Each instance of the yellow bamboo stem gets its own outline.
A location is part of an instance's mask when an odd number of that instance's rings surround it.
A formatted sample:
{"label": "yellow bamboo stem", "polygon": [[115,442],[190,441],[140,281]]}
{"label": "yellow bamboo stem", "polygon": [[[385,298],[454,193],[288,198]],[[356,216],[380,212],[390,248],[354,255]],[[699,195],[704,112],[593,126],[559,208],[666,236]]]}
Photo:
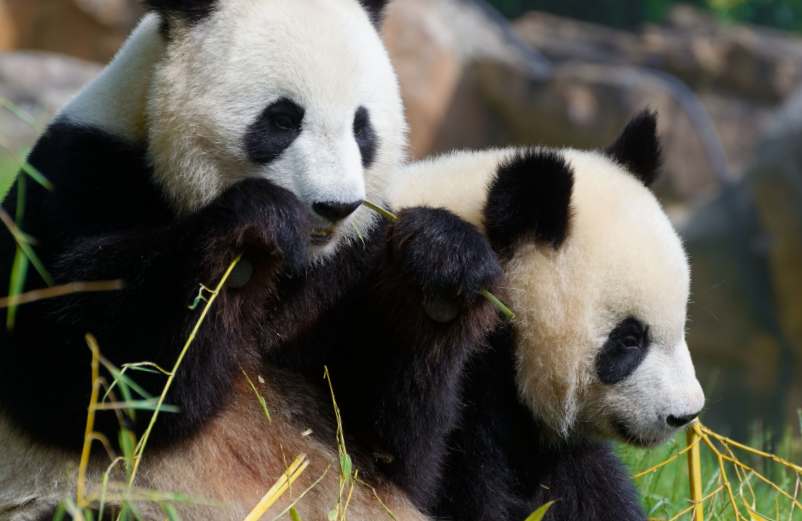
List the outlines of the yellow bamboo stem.
{"label": "yellow bamboo stem", "polygon": [[89,505],[86,499],[87,493],[87,473],[89,462],[94,431],[95,413],[101,384],[99,374],[99,363],[100,353],[98,344],[95,338],[91,335],[86,335],[86,341],[92,353],[91,368],[92,386],[91,390],[90,403],[88,408],[82,452],[79,464],[76,492],[76,497],[79,509]]}
{"label": "yellow bamboo stem", "polygon": [[152,415],[149,423],[136,449],[133,460],[133,468],[129,480],[129,488],[133,486],[150,435],[154,427],[176,375],[181,365],[213,305],[229,278],[241,259],[241,255],[235,258],[226,271],[211,295],[203,309],[183,347],[176,361],[159,398],[155,409]]}
{"label": "yellow bamboo stem", "polygon": [[704,521],[703,491],[701,465],[700,447],[699,444],[700,439],[699,422],[694,422],[687,430],[687,443],[690,448],[688,452],[688,463],[690,483],[690,492],[692,501],[694,506],[692,517],[692,521]]}
{"label": "yellow bamboo stem", "polygon": [[259,521],[264,515],[281,497],[289,488],[292,484],[306,469],[310,463],[305,454],[300,454],[274,485],[269,490],[256,506],[246,517],[244,521]]}

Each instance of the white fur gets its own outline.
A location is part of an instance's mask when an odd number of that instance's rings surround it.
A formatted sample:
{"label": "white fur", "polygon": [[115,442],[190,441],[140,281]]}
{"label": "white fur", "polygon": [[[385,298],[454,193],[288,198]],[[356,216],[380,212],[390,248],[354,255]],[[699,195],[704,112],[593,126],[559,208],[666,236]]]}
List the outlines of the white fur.
{"label": "white fur", "polygon": [[160,19],[155,13],[145,16],[112,61],[103,71],[99,77],[88,85],[61,111],[60,115],[74,123],[97,127],[115,136],[134,142],[142,142],[146,136],[145,123],[145,110],[147,94],[150,87],[154,65],[162,56],[164,49],[164,41],[159,33]]}
{"label": "white fur", "polygon": [[[689,290],[689,266],[680,240],[653,194],[628,172],[602,154],[568,149],[558,151],[574,169],[575,186],[572,198],[572,224],[568,238],[560,250],[532,243],[522,245],[505,267],[508,286],[506,298],[517,315],[515,324],[518,340],[518,383],[522,396],[535,413],[564,437],[577,431],[595,434],[616,435],[611,422],[622,420],[642,444],[658,442],[674,431],[665,422],[667,415],[682,416],[698,412],[704,404],[704,396],[696,377],[685,340],[686,309]],[[396,207],[423,205],[445,207],[483,230],[482,212],[489,187],[501,163],[515,153],[514,149],[457,153],[412,165],[397,175],[390,190],[390,202]],[[653,342],[647,357],[634,374],[618,385],[602,386],[595,372],[595,357],[616,324],[632,315],[649,325]]]}
{"label": "white fur", "polygon": [[[176,23],[165,59],[158,66],[148,109],[150,128],[150,151],[158,179],[179,211],[189,212],[205,204],[231,184],[246,177],[265,177],[293,192],[308,205],[324,201],[352,202],[360,199],[383,200],[385,180],[404,158],[406,128],[397,80],[382,42],[358,0],[225,0],[213,17],[189,28]],[[242,143],[248,127],[269,104],[285,96],[306,109],[301,134],[278,160],[264,167],[250,163]],[[360,105],[367,108],[380,143],[375,163],[366,172],[362,167],[360,153],[353,134],[353,119]],[[376,216],[363,207],[339,226],[331,243],[318,253],[325,257],[344,239],[351,239],[366,231]]]}

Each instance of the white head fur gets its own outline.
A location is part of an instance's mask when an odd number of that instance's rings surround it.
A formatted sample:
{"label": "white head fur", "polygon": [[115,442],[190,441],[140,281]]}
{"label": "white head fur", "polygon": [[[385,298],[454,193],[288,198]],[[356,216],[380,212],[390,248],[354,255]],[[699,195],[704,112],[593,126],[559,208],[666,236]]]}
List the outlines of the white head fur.
{"label": "white head fur", "polygon": [[[192,3],[179,0],[149,0],[160,13],[147,16],[103,75],[73,101],[63,114],[74,121],[94,125],[119,137],[146,143],[156,178],[176,211],[183,214],[202,208],[237,180],[259,176],[293,192],[308,208],[328,240],[312,249],[316,259],[328,257],[339,245],[366,232],[376,217],[370,210],[360,208],[341,219],[326,219],[312,208],[317,203],[351,204],[367,199],[383,201],[386,179],[405,158],[406,128],[398,82],[375,25],[386,1],[345,0],[205,0]],[[249,132],[271,104],[287,99],[304,111],[294,139],[269,161],[254,161],[246,146]],[[372,161],[366,161],[355,136],[355,116],[361,108],[367,114],[374,146]],[[116,97],[104,96],[104,88]]]}
{"label": "white head fur", "polygon": [[[310,208],[317,202],[349,203],[367,198],[382,200],[386,176],[402,161],[406,133],[398,82],[383,44],[367,12],[357,0],[219,0],[212,16],[193,24],[172,21],[165,59],[158,65],[149,104],[150,150],[157,176],[179,211],[191,211],[205,204],[231,184],[246,177],[263,177],[295,193]],[[249,128],[269,105],[281,99],[290,99],[305,111],[299,136],[273,161],[263,166],[250,160],[243,145]],[[368,110],[379,144],[374,163],[365,169],[353,129],[355,114],[361,106]],[[337,225],[333,238],[317,252],[321,257],[331,253],[342,239],[354,237],[371,225],[374,215],[362,207]],[[320,218],[321,229],[332,225]]]}
{"label": "white head fur", "polygon": [[[701,410],[705,402],[685,340],[686,308],[689,295],[689,266],[680,239],[647,184],[652,183],[658,159],[648,159],[649,151],[659,155],[653,116],[644,114],[635,119],[608,153],[571,150],[497,150],[475,153],[460,153],[411,166],[394,181],[390,200],[398,207],[421,205],[445,207],[487,231],[492,241],[500,223],[502,234],[513,234],[493,243],[504,254],[508,293],[505,298],[516,313],[517,382],[522,399],[542,421],[561,436],[613,436],[638,445],[652,445],[662,441]],[[647,327],[642,357],[632,372],[614,383],[602,383],[599,372],[599,356],[617,326],[632,317]],[[571,198],[563,230],[549,230],[551,215],[530,229],[515,230],[516,220],[539,207],[558,206],[561,197]],[[561,172],[527,171],[527,158],[549,155],[569,169]],[[500,190],[497,175],[529,178],[522,183],[510,182],[503,190],[518,189],[493,203],[491,190]],[[521,203],[519,208],[489,208],[501,201]],[[569,183],[544,181],[548,175],[567,177]],[[490,222],[506,212],[511,220],[507,223]],[[637,148],[633,159],[625,156]],[[638,173],[627,167],[644,168]],[[538,169],[538,159],[530,163]]]}

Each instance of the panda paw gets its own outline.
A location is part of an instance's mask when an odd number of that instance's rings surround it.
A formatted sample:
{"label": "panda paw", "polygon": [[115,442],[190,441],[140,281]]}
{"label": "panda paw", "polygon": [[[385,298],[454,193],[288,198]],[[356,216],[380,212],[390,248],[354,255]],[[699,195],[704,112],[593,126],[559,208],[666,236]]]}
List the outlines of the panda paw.
{"label": "panda paw", "polygon": [[205,252],[214,255],[224,254],[230,256],[243,254],[250,263],[259,264],[274,261],[276,255],[280,256],[283,270],[294,273],[302,271],[308,261],[311,226],[311,218],[306,208],[294,194],[264,179],[247,179],[234,185],[224,192],[210,207],[205,219],[208,224],[208,240],[204,247]]}
{"label": "panda paw", "polygon": [[501,277],[502,271],[496,255],[483,235],[473,226],[446,210],[420,207],[403,210],[399,214],[399,219],[390,229],[390,245],[393,256],[399,261],[405,274],[413,279],[423,292],[426,311],[433,319],[444,322],[454,318],[456,311],[452,303],[474,303],[482,289],[492,290]]}

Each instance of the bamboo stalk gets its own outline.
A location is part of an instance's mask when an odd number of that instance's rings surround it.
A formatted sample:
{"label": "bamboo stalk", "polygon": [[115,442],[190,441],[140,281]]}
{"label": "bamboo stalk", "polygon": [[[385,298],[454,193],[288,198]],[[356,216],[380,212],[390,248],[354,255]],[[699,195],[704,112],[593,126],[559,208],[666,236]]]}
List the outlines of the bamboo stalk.
{"label": "bamboo stalk", "polygon": [[690,488],[690,493],[693,504],[693,508],[692,521],[704,521],[703,492],[700,449],[699,443],[701,438],[700,434],[698,421],[694,421],[687,430],[687,443],[690,448],[688,452],[688,461]]}

